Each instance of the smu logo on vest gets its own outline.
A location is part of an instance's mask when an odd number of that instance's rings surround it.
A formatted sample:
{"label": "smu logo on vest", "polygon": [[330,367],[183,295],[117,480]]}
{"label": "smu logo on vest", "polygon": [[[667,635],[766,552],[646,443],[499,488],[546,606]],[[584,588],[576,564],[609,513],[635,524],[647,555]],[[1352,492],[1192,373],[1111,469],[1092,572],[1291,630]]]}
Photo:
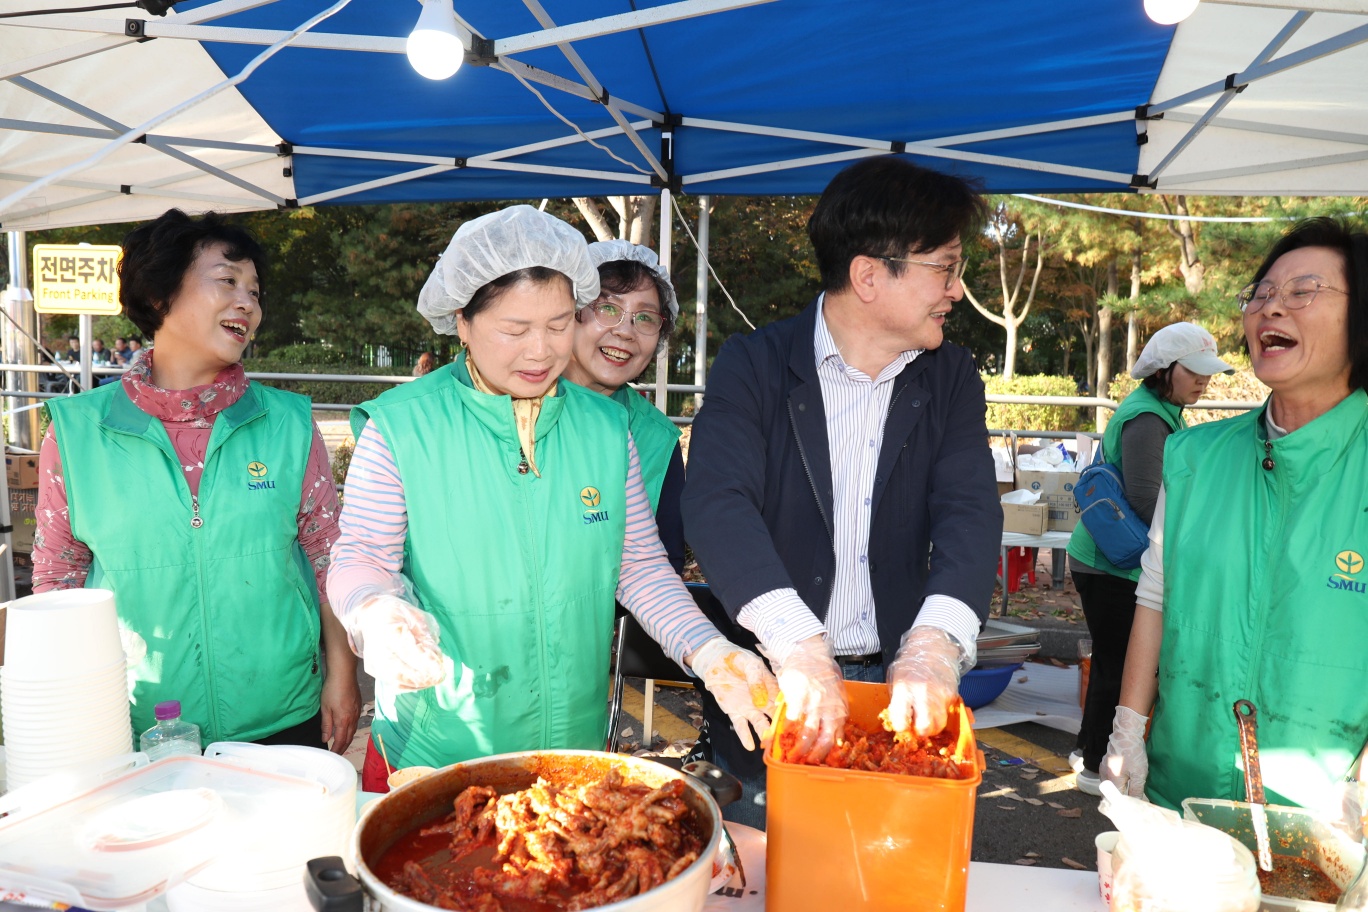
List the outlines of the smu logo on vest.
{"label": "smu logo on vest", "polygon": [[269,470],[265,464],[255,460],[247,465],[247,473],[252,480],[247,483],[248,490],[253,491],[271,489],[275,489],[275,481],[265,479]]}
{"label": "smu logo on vest", "polygon": [[582,504],[587,508],[583,514],[583,524],[590,525],[608,520],[609,516],[607,512],[598,509],[601,501],[600,493],[596,487],[586,486],[581,491],[579,495]]}
{"label": "smu logo on vest", "polygon": [[1364,557],[1356,551],[1346,549],[1338,553],[1334,559],[1335,566],[1338,572],[1332,574],[1327,581],[1328,588],[1363,594],[1368,593],[1368,582],[1362,581],[1355,578],[1364,568]]}

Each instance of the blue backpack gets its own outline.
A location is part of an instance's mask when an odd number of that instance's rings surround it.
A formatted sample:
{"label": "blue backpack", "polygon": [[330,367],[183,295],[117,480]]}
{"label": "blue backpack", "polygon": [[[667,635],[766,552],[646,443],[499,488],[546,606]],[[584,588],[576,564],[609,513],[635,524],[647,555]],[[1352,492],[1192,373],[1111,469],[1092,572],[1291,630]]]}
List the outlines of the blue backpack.
{"label": "blue backpack", "polygon": [[1149,526],[1137,515],[1126,499],[1123,479],[1117,467],[1105,461],[1100,444],[1092,463],[1081,473],[1073,491],[1075,502],[1080,512],[1080,518],[1100,552],[1118,569],[1128,570],[1138,567],[1148,543]]}

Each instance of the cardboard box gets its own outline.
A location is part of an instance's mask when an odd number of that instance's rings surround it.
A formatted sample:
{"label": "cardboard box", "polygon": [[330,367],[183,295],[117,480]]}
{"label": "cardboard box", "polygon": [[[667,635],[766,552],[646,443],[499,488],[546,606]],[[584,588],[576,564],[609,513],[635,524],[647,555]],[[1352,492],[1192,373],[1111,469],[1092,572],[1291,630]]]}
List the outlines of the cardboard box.
{"label": "cardboard box", "polygon": [[38,462],[38,456],[34,454],[13,453],[7,450],[6,455],[7,484],[9,488],[37,488],[39,483]]}
{"label": "cardboard box", "polygon": [[36,521],[35,517],[38,492],[36,487],[29,488],[9,488],[11,522],[13,527],[11,540],[14,552],[28,554],[32,552]]}
{"label": "cardboard box", "polygon": [[1073,497],[1073,489],[1079,478],[1079,473],[1056,471],[1029,471],[1017,469],[1016,477],[1017,489],[1032,490],[1040,495],[1040,503],[1047,505],[1049,510],[1047,531],[1071,531],[1077,524],[1079,515]]}
{"label": "cardboard box", "polygon": [[1046,531],[1049,514],[1049,507],[1044,503],[1030,504],[1022,504],[1002,503],[1004,521],[1004,532],[1012,532],[1033,535],[1040,535]]}

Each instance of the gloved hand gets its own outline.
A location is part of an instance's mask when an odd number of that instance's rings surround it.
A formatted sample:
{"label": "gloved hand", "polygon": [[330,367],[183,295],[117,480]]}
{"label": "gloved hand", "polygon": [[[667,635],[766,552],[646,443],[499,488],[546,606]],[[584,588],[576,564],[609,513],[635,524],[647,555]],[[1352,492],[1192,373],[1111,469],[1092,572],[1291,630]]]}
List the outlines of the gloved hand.
{"label": "gloved hand", "polygon": [[799,642],[778,669],[778,684],[786,705],[785,711],[788,723],[798,728],[798,739],[793,750],[785,756],[793,760],[808,758],[819,760],[824,759],[844,729],[849,712],[843,677],[835,660],[832,648],[823,637],[815,636]]}
{"label": "gloved hand", "polygon": [[689,658],[689,664],[722,709],[730,718],[734,729],[743,747],[749,751],[755,749],[757,741],[751,734],[751,728],[762,739],[769,730],[775,711],[775,701],[779,691],[777,681],[759,656],[732,643],[722,636],[716,636],[708,641]]}
{"label": "gloved hand", "polygon": [[401,691],[421,690],[441,684],[447,677],[446,663],[438,645],[440,633],[436,621],[430,615],[400,598],[390,595],[379,595],[368,600],[355,609],[355,614],[348,619],[353,641],[367,673],[377,679],[392,683]]}
{"label": "gloved hand", "polygon": [[906,732],[910,727],[919,738],[928,738],[941,732],[947,724],[950,704],[958,695],[962,651],[956,641],[944,629],[928,626],[913,627],[903,635],[899,649],[887,672],[887,681],[890,691],[890,702],[887,712],[888,721],[895,732]]}
{"label": "gloved hand", "polygon": [[1127,707],[1117,705],[1107,751],[1100,766],[1100,774],[1103,779],[1112,782],[1124,795],[1145,800],[1145,785],[1148,773],[1148,762],[1144,740],[1147,717]]}

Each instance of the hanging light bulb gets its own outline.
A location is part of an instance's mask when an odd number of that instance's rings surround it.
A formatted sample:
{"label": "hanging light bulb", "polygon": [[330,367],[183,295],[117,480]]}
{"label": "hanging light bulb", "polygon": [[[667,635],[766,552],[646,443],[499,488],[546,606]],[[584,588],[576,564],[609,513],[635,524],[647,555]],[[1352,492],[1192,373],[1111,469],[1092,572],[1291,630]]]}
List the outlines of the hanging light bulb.
{"label": "hanging light bulb", "polygon": [[1190,17],[1199,4],[1199,0],[1144,0],[1144,8],[1147,15],[1155,22],[1162,25],[1174,25]]}
{"label": "hanging light bulb", "polygon": [[451,77],[460,67],[464,58],[464,48],[457,32],[452,0],[422,0],[422,11],[414,29],[407,38],[406,51],[409,62],[418,73],[428,79],[441,80]]}

